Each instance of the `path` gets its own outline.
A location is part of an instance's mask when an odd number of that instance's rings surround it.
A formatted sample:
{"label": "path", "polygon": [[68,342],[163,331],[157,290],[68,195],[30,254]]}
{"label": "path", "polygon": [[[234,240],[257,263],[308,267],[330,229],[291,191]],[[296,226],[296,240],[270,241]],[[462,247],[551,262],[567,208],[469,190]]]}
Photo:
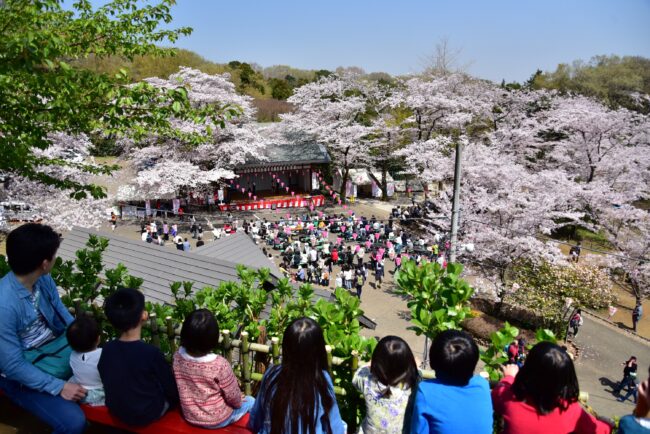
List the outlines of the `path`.
{"label": "path", "polygon": [[619,403],[611,392],[613,387],[622,377],[623,363],[632,355],[637,356],[639,363],[639,379],[648,379],[648,368],[650,364],[650,345],[647,341],[628,333],[623,332],[606,322],[587,314],[584,318],[584,322],[573,342],[577,345],[581,352],[576,364],[576,368],[581,390],[589,393],[589,404],[598,414],[609,417],[622,416],[631,413],[634,406],[631,399],[624,403]]}

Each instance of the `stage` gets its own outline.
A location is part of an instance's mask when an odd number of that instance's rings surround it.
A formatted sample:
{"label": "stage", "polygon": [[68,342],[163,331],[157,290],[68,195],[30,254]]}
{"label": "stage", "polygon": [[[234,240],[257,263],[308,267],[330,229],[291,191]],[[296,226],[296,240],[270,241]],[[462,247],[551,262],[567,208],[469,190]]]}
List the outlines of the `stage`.
{"label": "stage", "polygon": [[293,208],[300,207],[304,207],[308,208],[313,207],[323,206],[326,198],[322,195],[309,196],[311,195],[296,195],[294,196],[274,196],[253,200],[248,200],[244,199],[231,201],[229,204],[219,204],[218,206],[221,211],[244,211],[268,209]]}

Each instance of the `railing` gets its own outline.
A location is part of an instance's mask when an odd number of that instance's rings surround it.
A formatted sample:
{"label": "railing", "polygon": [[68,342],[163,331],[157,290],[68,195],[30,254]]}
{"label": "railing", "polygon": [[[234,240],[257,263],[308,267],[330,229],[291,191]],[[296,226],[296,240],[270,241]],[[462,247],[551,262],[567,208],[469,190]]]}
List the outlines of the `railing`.
{"label": "railing", "polygon": [[[281,360],[281,349],[278,337],[270,337],[270,345],[250,342],[248,332],[242,331],[239,339],[233,339],[230,330],[221,330],[218,350],[239,375],[245,394],[250,395],[253,389],[252,385],[253,381],[257,382],[262,380],[264,373],[255,371],[252,361],[254,353],[270,355],[270,361],[274,364],[279,364]],[[148,323],[144,325],[151,335],[151,344],[161,349],[161,337],[166,340],[172,354],[178,349],[178,341],[180,337],[180,329],[175,325],[172,317],[166,317],[164,322],[165,326],[162,330],[158,323],[156,313],[150,313]],[[325,349],[327,355],[328,371],[332,371],[333,366],[342,366],[348,363],[352,373],[356,372],[360,364],[360,358],[358,352],[352,351],[349,362],[342,358],[332,355],[332,346],[326,345]],[[74,299],[72,313],[83,313],[83,308],[81,299]],[[435,372],[427,370],[421,370],[422,378],[427,379],[435,378]],[[334,393],[339,396],[347,396],[347,391],[343,388],[334,385]],[[234,349],[238,349],[238,359],[234,357]]]}

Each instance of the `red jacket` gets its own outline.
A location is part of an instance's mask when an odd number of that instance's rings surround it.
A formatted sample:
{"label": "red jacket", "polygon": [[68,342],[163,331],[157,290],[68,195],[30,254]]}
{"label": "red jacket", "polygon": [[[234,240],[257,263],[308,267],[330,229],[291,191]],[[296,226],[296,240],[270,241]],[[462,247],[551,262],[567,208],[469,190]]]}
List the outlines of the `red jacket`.
{"label": "red jacket", "polygon": [[544,415],[539,414],[534,406],[526,402],[517,400],[512,390],[512,386],[515,377],[509,376],[501,380],[492,391],[492,398],[494,411],[503,416],[505,426],[502,434],[567,434],[571,433],[582,434],[610,434],[611,430],[609,426],[586,412],[577,402],[570,404],[566,410],[562,411],[558,408],[554,409],[551,413]]}

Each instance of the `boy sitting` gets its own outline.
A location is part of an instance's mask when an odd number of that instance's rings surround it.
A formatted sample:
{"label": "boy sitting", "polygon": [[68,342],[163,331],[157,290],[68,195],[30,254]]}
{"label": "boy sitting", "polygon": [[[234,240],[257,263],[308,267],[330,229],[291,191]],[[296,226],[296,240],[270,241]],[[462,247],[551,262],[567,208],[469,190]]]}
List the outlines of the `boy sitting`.
{"label": "boy sitting", "polygon": [[167,410],[178,403],[178,393],[172,370],[159,349],[142,341],[141,336],[142,325],[148,318],[143,294],[139,290],[125,288],[118,290],[105,301],[105,314],[112,325],[121,334],[119,338],[107,343],[104,347],[98,366],[99,371],[105,390],[106,405],[111,413],[127,425],[138,426],[146,425],[162,417]]}
{"label": "boy sitting", "polygon": [[491,434],[493,429],[493,412],[488,381],[473,373],[479,357],[478,347],[471,336],[464,332],[455,330],[447,330],[439,334],[435,339],[430,349],[430,358],[431,368],[435,370],[436,378],[420,382],[415,399],[411,429],[411,433],[458,433]]}

